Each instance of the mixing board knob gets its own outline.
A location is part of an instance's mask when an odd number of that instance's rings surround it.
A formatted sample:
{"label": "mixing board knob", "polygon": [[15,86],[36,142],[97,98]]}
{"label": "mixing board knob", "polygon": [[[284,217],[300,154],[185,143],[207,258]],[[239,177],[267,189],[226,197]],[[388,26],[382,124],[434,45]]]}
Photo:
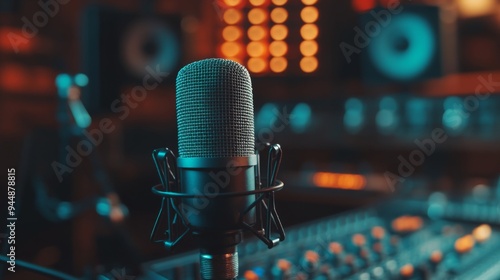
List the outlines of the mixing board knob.
{"label": "mixing board knob", "polygon": [[421,229],[423,225],[423,221],[421,217],[415,216],[410,216],[404,215],[406,216],[401,216],[393,220],[391,225],[393,230],[396,232],[403,233],[409,233],[417,231]]}
{"label": "mixing board knob", "polygon": [[306,272],[311,273],[317,269],[319,265],[319,254],[315,251],[311,250],[307,250],[309,251],[306,251],[303,258],[301,262],[302,267]]}
{"label": "mixing board knob", "polygon": [[373,239],[378,241],[383,239],[385,236],[385,229],[383,227],[379,226],[376,226],[371,229],[371,234],[373,238]]}
{"label": "mixing board knob", "polygon": [[343,247],[340,243],[336,242],[331,242],[328,247],[327,256],[326,258],[330,261],[332,265],[337,266],[341,264],[344,252]]}
{"label": "mixing board knob", "polygon": [[442,260],[443,256],[441,251],[437,250],[432,252],[429,259],[430,259],[431,263],[436,264],[440,263]]}
{"label": "mixing board knob", "polygon": [[414,274],[414,269],[413,265],[409,264],[404,264],[400,269],[400,274],[403,279],[410,279]]}
{"label": "mixing board knob", "polygon": [[492,231],[491,227],[490,226],[486,224],[482,224],[474,229],[472,233],[473,236],[475,240],[479,243],[483,243],[489,239],[491,235]]}
{"label": "mixing board knob", "polygon": [[352,237],[352,241],[355,246],[360,247],[364,246],[366,243],[366,239],[364,235],[360,234],[354,234]]}
{"label": "mixing board knob", "polygon": [[292,265],[288,260],[284,259],[279,259],[276,263],[274,267],[272,268],[271,272],[273,276],[273,279],[278,280],[282,280],[287,279],[291,275],[291,271]]}
{"label": "mixing board knob", "polygon": [[251,270],[246,270],[248,271],[245,271],[243,278],[246,280],[258,280],[260,279],[257,273]]}
{"label": "mixing board knob", "polygon": [[475,240],[473,236],[471,235],[466,235],[462,237],[457,239],[454,246],[457,253],[462,254],[466,253],[472,250],[475,244]]}

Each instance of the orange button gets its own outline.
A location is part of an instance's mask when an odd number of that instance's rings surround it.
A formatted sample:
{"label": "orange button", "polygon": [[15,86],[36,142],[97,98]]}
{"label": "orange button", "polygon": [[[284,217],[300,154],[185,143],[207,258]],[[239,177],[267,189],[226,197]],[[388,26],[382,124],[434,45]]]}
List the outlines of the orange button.
{"label": "orange button", "polygon": [[437,263],[441,262],[442,258],[442,252],[438,250],[431,252],[430,258],[431,262],[436,263]]}
{"label": "orange button", "polygon": [[371,233],[374,238],[379,239],[383,239],[383,238],[385,234],[385,229],[383,227],[379,226],[376,226],[372,228]]}
{"label": "orange button", "polygon": [[353,244],[355,244],[357,246],[364,246],[366,242],[366,241],[365,237],[361,234],[355,234],[354,236],[353,234],[352,240]]}
{"label": "orange button", "polygon": [[457,239],[455,243],[455,250],[459,253],[464,253],[468,252],[473,249],[474,245],[475,245],[475,241],[472,235],[466,235],[462,237]]}
{"label": "orange button", "polygon": [[291,266],[291,263],[287,260],[283,259],[279,259],[277,262],[277,267],[282,271],[286,271],[290,270]]}
{"label": "orange button", "polygon": [[474,229],[472,234],[477,242],[481,243],[488,240],[490,238],[492,231],[491,227],[490,226],[486,224],[482,224]]}
{"label": "orange button", "polygon": [[410,264],[406,264],[400,268],[400,272],[401,276],[406,277],[411,277],[413,275],[414,269],[412,265]]}
{"label": "orange button", "polygon": [[313,263],[317,263],[319,260],[319,256],[317,252],[311,250],[307,250],[305,254],[305,259],[309,262]]}
{"label": "orange button", "polygon": [[422,218],[421,218],[417,216],[402,216],[393,220],[391,225],[392,225],[393,230],[397,232],[413,232],[418,230],[422,228],[423,222]]}
{"label": "orange button", "polygon": [[246,271],[245,271],[244,275],[244,279],[247,280],[259,280],[259,276],[253,271],[252,270],[248,270]]}

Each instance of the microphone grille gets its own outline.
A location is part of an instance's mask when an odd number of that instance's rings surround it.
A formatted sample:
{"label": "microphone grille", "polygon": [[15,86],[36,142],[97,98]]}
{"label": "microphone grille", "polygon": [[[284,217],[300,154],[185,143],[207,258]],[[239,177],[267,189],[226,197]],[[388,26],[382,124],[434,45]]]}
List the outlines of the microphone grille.
{"label": "microphone grille", "polygon": [[179,157],[243,157],[255,154],[253,102],[251,80],[247,69],[238,63],[225,59],[212,58],[194,62],[185,66],[179,71],[176,81],[176,104],[179,152]]}

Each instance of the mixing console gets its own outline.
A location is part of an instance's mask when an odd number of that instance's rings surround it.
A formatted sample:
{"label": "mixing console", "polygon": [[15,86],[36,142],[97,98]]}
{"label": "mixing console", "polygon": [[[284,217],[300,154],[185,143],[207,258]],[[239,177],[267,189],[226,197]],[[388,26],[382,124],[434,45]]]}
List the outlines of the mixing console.
{"label": "mixing console", "polygon": [[[467,218],[473,213],[466,213],[457,205],[448,203],[438,210],[435,203],[427,204],[410,201],[391,201],[380,206],[326,218],[288,229],[286,240],[276,247],[270,250],[259,240],[246,240],[238,246],[240,261],[240,279],[252,280],[265,279],[297,279],[327,280],[332,279],[473,279],[500,279],[500,232],[494,223],[487,224],[472,221],[480,221],[491,220],[490,216],[499,217],[497,206],[469,206],[479,211],[477,215],[486,217]],[[198,252],[187,254],[145,264],[146,275],[144,279],[200,279],[198,275]],[[450,206],[462,214],[451,215]]]}

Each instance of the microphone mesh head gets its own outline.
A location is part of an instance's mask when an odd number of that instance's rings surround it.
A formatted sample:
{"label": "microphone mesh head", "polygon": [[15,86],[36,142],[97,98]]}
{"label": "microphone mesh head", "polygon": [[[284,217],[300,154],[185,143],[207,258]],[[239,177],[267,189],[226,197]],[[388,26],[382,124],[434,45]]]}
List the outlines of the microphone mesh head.
{"label": "microphone mesh head", "polygon": [[179,71],[176,81],[176,104],[179,152],[179,157],[203,157],[207,158],[220,157],[243,157],[255,154],[253,102],[251,82],[249,74],[245,67],[231,60],[212,58],[194,62],[185,66]]}

